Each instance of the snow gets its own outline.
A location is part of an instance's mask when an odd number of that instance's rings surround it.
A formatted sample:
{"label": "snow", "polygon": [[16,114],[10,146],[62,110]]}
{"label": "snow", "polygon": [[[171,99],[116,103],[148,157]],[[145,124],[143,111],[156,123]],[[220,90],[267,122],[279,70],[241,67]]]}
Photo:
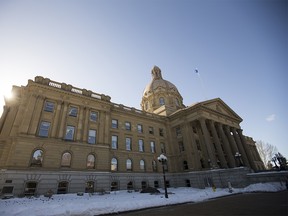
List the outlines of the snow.
{"label": "snow", "polygon": [[4,199],[0,200],[0,215],[11,216],[21,215],[22,216],[30,215],[41,216],[57,216],[80,215],[85,216],[107,214],[140,209],[152,207],[161,206],[191,202],[199,202],[218,197],[241,193],[258,192],[275,192],[287,189],[286,188],[285,184],[280,182],[274,182],[270,183],[259,183],[250,185],[244,188],[232,188],[232,192],[229,192],[229,188],[216,188],[215,192],[210,188],[201,189],[193,188],[168,188],[168,193],[169,197],[167,200],[164,195],[164,190],[160,189],[161,193],[156,195],[152,195],[146,193],[122,191],[117,191],[102,195],[98,194],[93,195],[86,193],[82,196],[77,196],[77,194],[73,194],[53,195],[50,199],[44,196],[27,198],[18,198]]}

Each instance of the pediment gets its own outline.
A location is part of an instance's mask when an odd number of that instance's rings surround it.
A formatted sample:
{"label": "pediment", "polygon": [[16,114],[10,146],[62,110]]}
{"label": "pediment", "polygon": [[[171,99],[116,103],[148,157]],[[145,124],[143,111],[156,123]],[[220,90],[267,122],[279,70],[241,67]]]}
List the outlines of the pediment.
{"label": "pediment", "polygon": [[228,116],[232,118],[236,119],[240,121],[242,121],[242,118],[229,107],[224,101],[219,98],[215,98],[210,100],[204,101],[200,103],[202,107],[206,107],[205,108],[223,115]]}

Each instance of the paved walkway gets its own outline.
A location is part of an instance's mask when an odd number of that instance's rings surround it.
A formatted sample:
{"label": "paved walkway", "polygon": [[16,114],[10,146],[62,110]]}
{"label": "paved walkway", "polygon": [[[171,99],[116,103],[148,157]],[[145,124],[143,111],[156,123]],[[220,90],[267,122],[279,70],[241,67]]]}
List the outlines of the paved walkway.
{"label": "paved walkway", "polygon": [[172,206],[155,208],[138,211],[116,214],[122,216],[178,216],[202,216],[206,215],[221,216],[234,216],[238,215],[261,216],[269,215],[278,216],[288,216],[288,191],[281,191],[283,192],[269,193],[254,193],[234,195],[229,196],[210,200],[205,202],[176,205]]}

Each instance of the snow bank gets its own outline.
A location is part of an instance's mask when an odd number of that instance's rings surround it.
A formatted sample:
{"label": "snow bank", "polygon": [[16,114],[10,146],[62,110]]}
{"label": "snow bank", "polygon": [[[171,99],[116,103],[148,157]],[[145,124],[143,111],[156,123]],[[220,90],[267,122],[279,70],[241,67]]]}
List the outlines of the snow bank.
{"label": "snow bank", "polygon": [[198,202],[213,198],[239,193],[256,192],[274,192],[287,189],[285,185],[278,182],[271,183],[264,183],[252,184],[245,188],[233,188],[233,192],[231,194],[228,188],[217,188],[215,192],[213,192],[212,188],[199,189],[193,188],[168,188],[169,198],[165,198],[163,189],[160,194],[156,195],[145,194],[137,192],[128,193],[127,191],[118,191],[103,195],[93,195],[85,194],[82,196],[77,196],[76,194],[54,195],[51,199],[41,196],[38,198],[16,198],[5,200],[0,200],[0,215],[11,216],[29,216],[33,215],[38,216],[60,216],[77,215],[86,216],[106,214],[152,207],[183,203],[188,202]]}

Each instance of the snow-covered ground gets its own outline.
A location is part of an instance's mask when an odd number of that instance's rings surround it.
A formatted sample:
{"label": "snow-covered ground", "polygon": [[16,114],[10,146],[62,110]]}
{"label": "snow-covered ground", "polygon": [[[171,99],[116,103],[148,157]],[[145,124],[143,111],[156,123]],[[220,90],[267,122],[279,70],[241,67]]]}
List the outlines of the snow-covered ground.
{"label": "snow-covered ground", "polygon": [[233,192],[231,194],[228,188],[217,188],[215,192],[210,188],[203,189],[189,188],[168,188],[169,197],[167,200],[164,195],[164,191],[160,189],[161,193],[157,195],[153,195],[137,192],[128,193],[127,191],[117,191],[102,195],[97,194],[93,195],[85,194],[82,196],[77,196],[77,194],[53,195],[51,199],[41,196],[37,198],[15,198],[3,200],[0,200],[0,215],[11,216],[19,215],[24,216],[41,216],[39,215],[48,216],[55,215],[59,216],[78,215],[85,216],[106,214],[139,209],[188,202],[198,202],[217,197],[225,196],[238,193],[257,192],[274,192],[284,190],[286,189],[285,183],[275,182],[273,183],[261,183],[250,185],[244,188],[233,188]]}

